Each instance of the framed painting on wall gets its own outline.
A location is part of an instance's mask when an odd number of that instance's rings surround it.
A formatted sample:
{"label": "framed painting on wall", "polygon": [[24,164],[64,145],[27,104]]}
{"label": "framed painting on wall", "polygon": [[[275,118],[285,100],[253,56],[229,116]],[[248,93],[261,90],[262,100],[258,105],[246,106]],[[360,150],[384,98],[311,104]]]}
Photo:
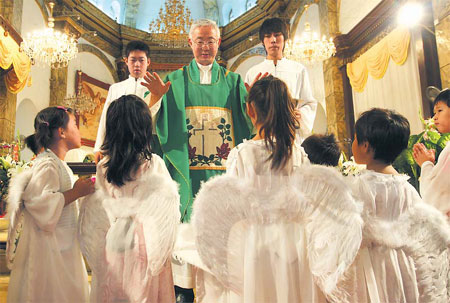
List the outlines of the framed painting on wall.
{"label": "framed painting on wall", "polygon": [[89,96],[96,105],[95,110],[91,113],[85,113],[77,116],[77,121],[82,139],[82,146],[94,147],[101,115],[107,96],[110,85],[101,81],[91,77],[84,73],[77,71],[76,76],[76,92],[81,80],[82,87],[82,91],[85,95]]}

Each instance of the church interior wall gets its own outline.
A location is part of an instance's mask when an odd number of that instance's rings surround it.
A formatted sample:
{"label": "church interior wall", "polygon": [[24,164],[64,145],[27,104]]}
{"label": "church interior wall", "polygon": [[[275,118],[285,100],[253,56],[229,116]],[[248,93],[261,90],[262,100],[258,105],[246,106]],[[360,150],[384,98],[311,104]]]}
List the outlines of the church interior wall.
{"label": "church interior wall", "polygon": [[[15,137],[18,133],[26,137],[34,132],[34,116],[41,110],[49,106],[50,102],[50,92],[51,70],[49,66],[42,63],[37,63],[31,67],[31,86],[26,86],[22,91],[17,94],[16,114],[15,123]],[[109,84],[116,82],[111,72],[97,55],[87,52],[79,52],[76,58],[69,62],[67,69],[67,95],[73,95],[75,92],[75,87],[76,71],[81,69],[85,73],[91,77]],[[46,27],[46,20],[38,3],[34,0],[23,0],[21,35],[24,37],[35,30]],[[104,55],[106,59],[115,67],[115,58],[86,40],[80,37],[79,43],[91,45]],[[31,151],[26,148],[22,154],[24,160],[29,160],[32,155]],[[92,150],[92,148],[85,148],[77,152],[84,155]]]}
{"label": "church interior wall", "polygon": [[339,31],[343,34],[347,34],[352,29],[369,13],[383,0],[340,0],[339,11]]}
{"label": "church interior wall", "polygon": [[245,79],[246,74],[249,69],[255,65],[259,64],[260,63],[264,60],[264,57],[262,56],[257,55],[255,56],[250,57],[241,63],[234,72],[235,72],[241,75],[242,78]]}
{"label": "church interior wall", "polygon": [[[326,113],[325,94],[323,65],[321,62],[311,65],[305,64],[307,69],[312,90],[314,98],[317,100],[321,107],[322,111],[317,111],[313,132],[318,133],[324,133],[327,129]],[[291,28],[291,33],[294,34],[293,39],[300,38],[304,30],[306,21],[310,24],[312,32],[317,32],[319,37],[321,37],[319,13],[319,6],[316,4],[312,4],[305,13],[302,14],[296,28]],[[300,13],[300,7],[296,14]]]}
{"label": "church interior wall", "polygon": [[[35,104],[35,102],[31,99],[26,98],[21,101],[17,108],[17,114],[21,118],[16,119],[15,128],[15,135],[20,134],[23,138],[30,135],[34,133],[34,119],[36,115],[39,111]],[[21,153],[21,158],[26,161],[28,161],[32,158],[33,154],[27,147]]]}
{"label": "church interior wall", "polygon": [[[32,66],[31,71],[32,85],[25,87],[22,91],[17,94],[17,103],[16,108],[18,109],[22,100],[29,99],[27,100],[32,100],[38,111],[48,106],[50,98],[50,67],[40,63],[36,63],[37,65]],[[23,0],[23,13],[21,33],[22,37],[26,37],[27,33],[30,33],[37,29],[45,28],[46,24],[44,17],[41,12],[41,10],[35,0]],[[16,123],[23,118],[21,118],[22,112],[17,110],[16,113]]]}
{"label": "church interior wall", "polygon": [[87,52],[77,53],[77,57],[69,63],[67,78],[68,76],[67,87],[67,93],[71,95],[75,93],[75,84],[76,74],[77,70],[81,70],[84,73],[91,77],[106,83],[111,84],[115,83],[113,76],[102,61],[95,55]]}

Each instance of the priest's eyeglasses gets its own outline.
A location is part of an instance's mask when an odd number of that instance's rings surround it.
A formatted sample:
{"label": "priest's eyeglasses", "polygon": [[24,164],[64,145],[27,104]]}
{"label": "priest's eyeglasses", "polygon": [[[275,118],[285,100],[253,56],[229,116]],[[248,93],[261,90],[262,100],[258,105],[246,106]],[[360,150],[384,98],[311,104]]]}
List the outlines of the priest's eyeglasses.
{"label": "priest's eyeglasses", "polygon": [[210,39],[208,40],[201,40],[193,41],[194,44],[199,48],[203,48],[203,46],[208,46],[206,47],[210,48],[216,45],[218,40],[214,39]]}

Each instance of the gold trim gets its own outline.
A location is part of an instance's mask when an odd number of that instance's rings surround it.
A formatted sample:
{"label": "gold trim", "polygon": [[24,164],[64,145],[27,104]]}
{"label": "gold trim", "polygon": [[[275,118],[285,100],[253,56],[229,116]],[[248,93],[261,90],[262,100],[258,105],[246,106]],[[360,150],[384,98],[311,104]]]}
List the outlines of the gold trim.
{"label": "gold trim", "polygon": [[200,170],[219,170],[221,171],[226,170],[226,166],[214,167],[203,167],[189,166],[190,171],[191,170],[195,170],[199,171]]}

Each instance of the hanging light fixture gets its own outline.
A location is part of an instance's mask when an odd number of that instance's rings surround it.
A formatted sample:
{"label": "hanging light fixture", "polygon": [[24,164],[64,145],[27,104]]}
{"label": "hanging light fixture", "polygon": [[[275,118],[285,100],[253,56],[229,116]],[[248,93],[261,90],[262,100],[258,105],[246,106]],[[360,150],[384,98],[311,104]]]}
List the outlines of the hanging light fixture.
{"label": "hanging light fixture", "polygon": [[183,48],[188,47],[188,35],[190,26],[192,22],[191,14],[189,9],[185,7],[185,0],[180,1],[176,0],[166,0],[165,5],[165,10],[161,6],[157,19],[151,22],[149,26],[149,30],[153,40],[162,46],[176,48]]}
{"label": "hanging light fixture", "polygon": [[[311,31],[311,27],[309,22],[306,22],[304,31],[299,38],[295,38],[294,40],[287,40],[284,52],[284,56],[288,59],[305,63],[309,65],[328,59],[336,53],[336,48],[331,37],[328,40],[324,34],[321,40],[317,33]],[[309,5],[305,5],[305,10],[304,14],[306,14]]]}
{"label": "hanging light fixture", "polygon": [[78,81],[77,90],[75,95],[71,95],[65,98],[64,98],[62,106],[73,108],[77,114],[82,115],[86,113],[93,113],[96,107],[96,105],[92,98],[83,93],[82,78],[82,71],[78,69],[77,74],[78,72],[77,83]]}
{"label": "hanging light fixture", "polygon": [[77,42],[75,38],[54,29],[53,8],[55,4],[53,1],[48,4],[50,12],[48,20],[48,28],[28,34],[26,39],[23,40],[20,47],[30,58],[33,64],[37,61],[39,61],[47,64],[53,68],[59,68],[68,66],[68,62],[74,58],[75,58],[78,51],[77,46]]}

